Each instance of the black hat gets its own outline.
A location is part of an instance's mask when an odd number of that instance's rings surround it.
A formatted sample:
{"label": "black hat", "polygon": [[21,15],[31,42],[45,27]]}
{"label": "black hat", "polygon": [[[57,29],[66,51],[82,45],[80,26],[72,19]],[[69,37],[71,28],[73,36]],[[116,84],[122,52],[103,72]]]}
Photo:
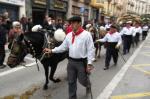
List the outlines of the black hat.
{"label": "black hat", "polygon": [[80,16],[74,16],[70,18],[67,20],[70,22],[81,22],[82,21]]}

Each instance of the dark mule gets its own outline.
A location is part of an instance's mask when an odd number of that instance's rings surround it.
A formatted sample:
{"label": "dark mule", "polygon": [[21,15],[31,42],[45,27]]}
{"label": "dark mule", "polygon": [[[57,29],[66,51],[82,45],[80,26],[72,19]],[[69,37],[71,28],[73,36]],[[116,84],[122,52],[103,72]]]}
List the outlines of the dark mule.
{"label": "dark mule", "polygon": [[[47,47],[48,43],[51,49],[52,48],[53,48],[60,45],[61,43],[56,41],[54,38],[54,37],[51,33],[49,36],[49,44],[45,38],[45,34],[41,32],[28,32],[30,33],[25,33],[19,36],[15,39],[12,47],[11,52],[8,58],[7,64],[12,68],[17,66],[20,62],[20,60],[18,60],[25,56],[23,56],[22,53],[28,53],[32,54],[35,58],[40,59],[42,59],[41,58],[43,54],[43,47]],[[41,60],[41,62],[43,65],[45,72],[46,81],[43,88],[45,89],[49,89],[48,88],[49,79],[55,83],[58,82],[60,82],[60,79],[54,79],[54,76],[58,63],[63,60],[67,57],[67,52],[63,52],[65,53],[53,54],[49,57],[46,57]],[[50,77],[49,75],[49,65],[51,68]]]}

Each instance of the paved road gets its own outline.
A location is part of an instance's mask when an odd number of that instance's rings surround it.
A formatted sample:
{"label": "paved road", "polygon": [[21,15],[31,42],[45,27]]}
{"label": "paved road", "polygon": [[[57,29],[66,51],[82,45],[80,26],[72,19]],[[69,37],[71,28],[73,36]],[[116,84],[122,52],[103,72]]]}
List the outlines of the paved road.
{"label": "paved road", "polygon": [[[21,66],[17,67],[18,68],[11,69],[8,67],[2,70],[0,70],[0,93],[0,97],[5,97],[3,96],[11,95],[15,97],[23,96],[25,92],[27,94],[29,95],[24,97],[26,97],[30,96],[31,99],[67,99],[68,95],[68,91],[67,80],[66,68],[67,60],[65,60],[59,64],[58,68],[55,75],[56,77],[60,77],[62,80],[62,82],[55,84],[51,82],[49,84],[49,88],[47,91],[43,91],[42,89],[45,79],[44,73],[42,65],[40,65],[40,72],[38,72],[35,64],[33,59],[32,59],[30,55],[26,57],[26,64],[31,67],[26,68]],[[109,70],[105,71],[103,69],[104,65],[105,53],[105,49],[102,49],[102,51],[101,58],[97,60],[98,61],[94,63],[95,68],[90,77],[92,84],[92,90],[94,99],[106,99],[104,98],[98,98],[99,95],[105,91],[106,87],[111,81],[114,77],[121,69],[124,65],[125,64],[124,60],[120,57],[118,61],[118,65],[115,67],[116,66],[111,66],[111,68]],[[78,85],[78,99],[87,99],[87,97],[85,97],[85,88],[83,88],[79,83]],[[131,52],[123,57],[127,60],[128,60],[133,53],[134,51],[135,53],[136,48],[132,48]],[[115,96],[119,94],[117,90],[116,92],[113,93],[112,96]],[[113,61],[111,64],[113,65]],[[27,98],[26,98],[24,99],[29,99]]]}

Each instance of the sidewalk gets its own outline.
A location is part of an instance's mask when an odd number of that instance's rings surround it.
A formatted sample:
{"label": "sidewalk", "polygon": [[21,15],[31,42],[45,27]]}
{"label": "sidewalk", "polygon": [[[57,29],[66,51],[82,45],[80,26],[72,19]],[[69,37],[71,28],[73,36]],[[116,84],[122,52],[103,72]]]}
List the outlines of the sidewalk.
{"label": "sidewalk", "polygon": [[113,79],[105,88],[101,94],[97,99],[132,99],[150,99],[150,36],[147,37],[147,38],[139,47],[130,58],[124,66]]}

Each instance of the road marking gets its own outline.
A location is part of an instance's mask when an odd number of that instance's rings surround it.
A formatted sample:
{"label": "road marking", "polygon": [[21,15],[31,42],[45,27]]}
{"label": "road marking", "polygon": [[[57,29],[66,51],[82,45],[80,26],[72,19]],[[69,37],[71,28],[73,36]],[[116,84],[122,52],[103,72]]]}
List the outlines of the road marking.
{"label": "road marking", "polygon": [[146,45],[145,45],[142,47],[150,48],[150,46]]}
{"label": "road marking", "polygon": [[142,52],[144,53],[140,53],[146,56],[150,56],[150,52]]}
{"label": "road marking", "polygon": [[136,66],[137,67],[141,67],[150,66],[150,64],[138,64],[134,65],[131,65],[135,67]]}
{"label": "road marking", "polygon": [[146,44],[150,44],[149,40],[148,42],[144,43]]}
{"label": "road marking", "polygon": [[115,76],[112,80],[104,89],[96,99],[109,99],[109,98],[116,87],[123,77],[128,69],[131,65],[135,58],[138,54],[140,51],[146,40],[144,41],[143,41],[141,45],[140,44],[139,48],[136,49],[136,50],[126,63],[124,65],[121,69]]}
{"label": "road marking", "polygon": [[24,69],[24,68],[32,66],[36,64],[36,62],[32,62],[34,63],[27,64],[26,67],[22,66],[11,69],[0,73],[0,77],[7,75],[11,73],[13,73],[20,70]]}
{"label": "road marking", "polygon": [[146,74],[150,75],[150,71],[147,71],[142,68],[142,67],[146,67],[150,66],[150,64],[140,64],[136,65],[132,65],[132,67],[144,73],[145,74]]}
{"label": "road marking", "polygon": [[147,71],[143,69],[138,67],[133,67],[136,69],[146,74],[150,75],[150,72]]}
{"label": "road marking", "polygon": [[111,99],[123,99],[136,98],[143,97],[150,96],[150,92],[147,92],[143,93],[138,93],[125,95],[112,96]]}

